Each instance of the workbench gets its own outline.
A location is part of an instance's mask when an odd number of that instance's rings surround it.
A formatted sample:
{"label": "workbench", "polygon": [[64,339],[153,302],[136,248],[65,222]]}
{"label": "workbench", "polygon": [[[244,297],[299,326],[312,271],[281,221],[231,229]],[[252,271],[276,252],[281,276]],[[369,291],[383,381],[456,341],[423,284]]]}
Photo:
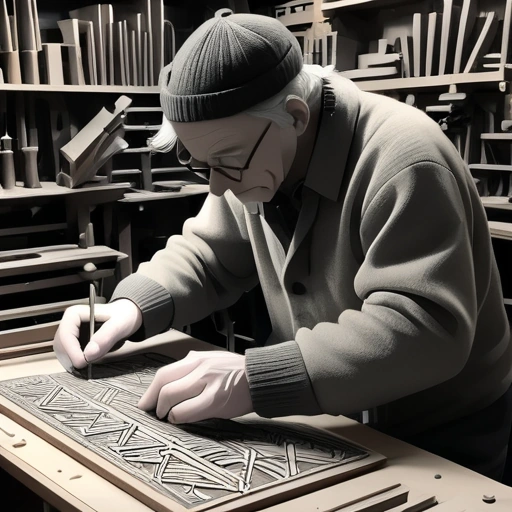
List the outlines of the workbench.
{"label": "workbench", "polygon": [[[440,505],[431,510],[438,512],[512,512],[512,489],[448,461],[388,436],[347,418],[322,415],[313,417],[293,416],[286,419],[326,429],[386,456],[388,460],[385,466],[369,473],[266,509],[265,512],[325,512],[336,510],[340,503],[388,486],[401,484],[410,488],[409,501],[426,494],[435,495]],[[147,512],[151,509],[48,443],[0,413],[0,466],[54,507],[61,511]],[[109,358],[117,358],[148,351],[162,353],[178,359],[183,357],[191,350],[215,350],[219,348],[176,331],[170,331],[141,343],[128,343]],[[53,353],[41,354],[0,361],[0,380],[63,371]],[[2,490],[2,502],[10,502],[9,491]],[[495,502],[491,504],[483,501],[484,496],[494,496]]]}

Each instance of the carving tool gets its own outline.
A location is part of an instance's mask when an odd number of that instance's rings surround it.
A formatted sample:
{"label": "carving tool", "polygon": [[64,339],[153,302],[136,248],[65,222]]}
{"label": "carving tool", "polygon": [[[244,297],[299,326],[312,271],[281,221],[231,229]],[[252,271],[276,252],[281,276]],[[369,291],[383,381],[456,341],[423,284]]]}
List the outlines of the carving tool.
{"label": "carving tool", "polygon": [[[89,305],[90,309],[89,328],[89,341],[90,341],[95,331],[95,311],[94,311],[96,296],[96,290],[94,284],[90,282],[89,293]],[[92,364],[88,362],[87,371],[87,376],[88,380],[92,379]]]}

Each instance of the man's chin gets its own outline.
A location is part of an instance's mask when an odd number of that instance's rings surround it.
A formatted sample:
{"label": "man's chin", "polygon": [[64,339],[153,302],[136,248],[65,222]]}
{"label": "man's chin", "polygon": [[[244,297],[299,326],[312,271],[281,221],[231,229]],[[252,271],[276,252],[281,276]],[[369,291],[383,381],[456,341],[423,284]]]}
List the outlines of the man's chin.
{"label": "man's chin", "polygon": [[238,193],[236,196],[243,204],[247,205],[248,203],[267,202],[271,201],[275,194],[275,190],[269,188],[263,187],[256,187],[249,190]]}

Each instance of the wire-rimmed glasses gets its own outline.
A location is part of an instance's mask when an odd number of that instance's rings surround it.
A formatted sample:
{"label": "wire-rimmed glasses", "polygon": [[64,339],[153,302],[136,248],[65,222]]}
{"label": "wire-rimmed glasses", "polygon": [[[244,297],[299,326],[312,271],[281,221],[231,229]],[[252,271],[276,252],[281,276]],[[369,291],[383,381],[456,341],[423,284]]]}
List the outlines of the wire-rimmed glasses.
{"label": "wire-rimmed glasses", "polygon": [[186,167],[193,172],[204,172],[210,170],[217,172],[229,179],[236,182],[241,182],[243,178],[243,172],[248,169],[255,154],[265,137],[271,126],[272,122],[270,122],[266,127],[253,148],[244,166],[242,167],[235,167],[224,165],[209,166],[207,163],[194,159],[190,153],[186,149],[179,139],[177,142],[177,157],[180,164]]}

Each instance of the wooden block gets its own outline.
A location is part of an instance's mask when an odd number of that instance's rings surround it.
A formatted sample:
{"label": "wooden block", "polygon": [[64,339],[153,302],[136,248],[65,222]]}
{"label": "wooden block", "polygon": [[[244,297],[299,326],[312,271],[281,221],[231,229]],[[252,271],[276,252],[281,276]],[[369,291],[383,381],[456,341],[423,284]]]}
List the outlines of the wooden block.
{"label": "wooden block", "polygon": [[[402,59],[398,53],[394,53],[384,54],[374,53],[372,54],[362,54],[358,56],[358,69],[365,69],[371,67],[376,67],[388,65],[396,65],[397,60],[399,63]],[[396,66],[399,67],[399,64]]]}
{"label": "wooden block", "polygon": [[419,13],[414,13],[413,18],[413,37],[414,71],[413,75],[417,77],[425,75],[425,58],[427,38],[427,34],[426,25],[427,17]]}
{"label": "wooden block", "polygon": [[426,46],[425,69],[425,76],[429,76],[436,75],[439,70],[439,63],[440,41],[441,36],[442,14],[435,12],[431,12],[428,16],[427,39]]}
{"label": "wooden block", "polygon": [[460,73],[464,67],[469,55],[467,48],[467,42],[472,31],[477,14],[477,0],[463,0],[455,53],[454,60],[454,64],[453,73]]}
{"label": "wooden block", "polygon": [[[464,73],[475,71],[479,63],[480,58],[487,53],[495,37],[498,25],[498,20],[495,12],[490,12],[484,17],[479,17],[477,20],[476,27],[481,26],[481,30],[469,57],[465,68],[464,69]],[[483,26],[477,22],[479,21],[483,21]]]}
{"label": "wooden block", "polygon": [[338,34],[336,41],[336,69],[339,71],[345,71],[355,69],[357,66],[357,55],[361,44],[357,40]]}
{"label": "wooden block", "polygon": [[439,75],[450,74],[453,70],[453,60],[458,32],[458,28],[460,17],[460,7],[454,4],[454,0],[443,0],[443,10],[440,47],[439,70]]}
{"label": "wooden block", "polygon": [[391,46],[388,44],[388,40],[386,39],[379,39],[378,42],[377,53],[385,54],[386,53],[390,53],[392,50]]}
{"label": "wooden block", "polygon": [[43,43],[43,49],[45,57],[47,83],[51,85],[64,85],[64,79],[62,59],[62,49],[60,43]]}

